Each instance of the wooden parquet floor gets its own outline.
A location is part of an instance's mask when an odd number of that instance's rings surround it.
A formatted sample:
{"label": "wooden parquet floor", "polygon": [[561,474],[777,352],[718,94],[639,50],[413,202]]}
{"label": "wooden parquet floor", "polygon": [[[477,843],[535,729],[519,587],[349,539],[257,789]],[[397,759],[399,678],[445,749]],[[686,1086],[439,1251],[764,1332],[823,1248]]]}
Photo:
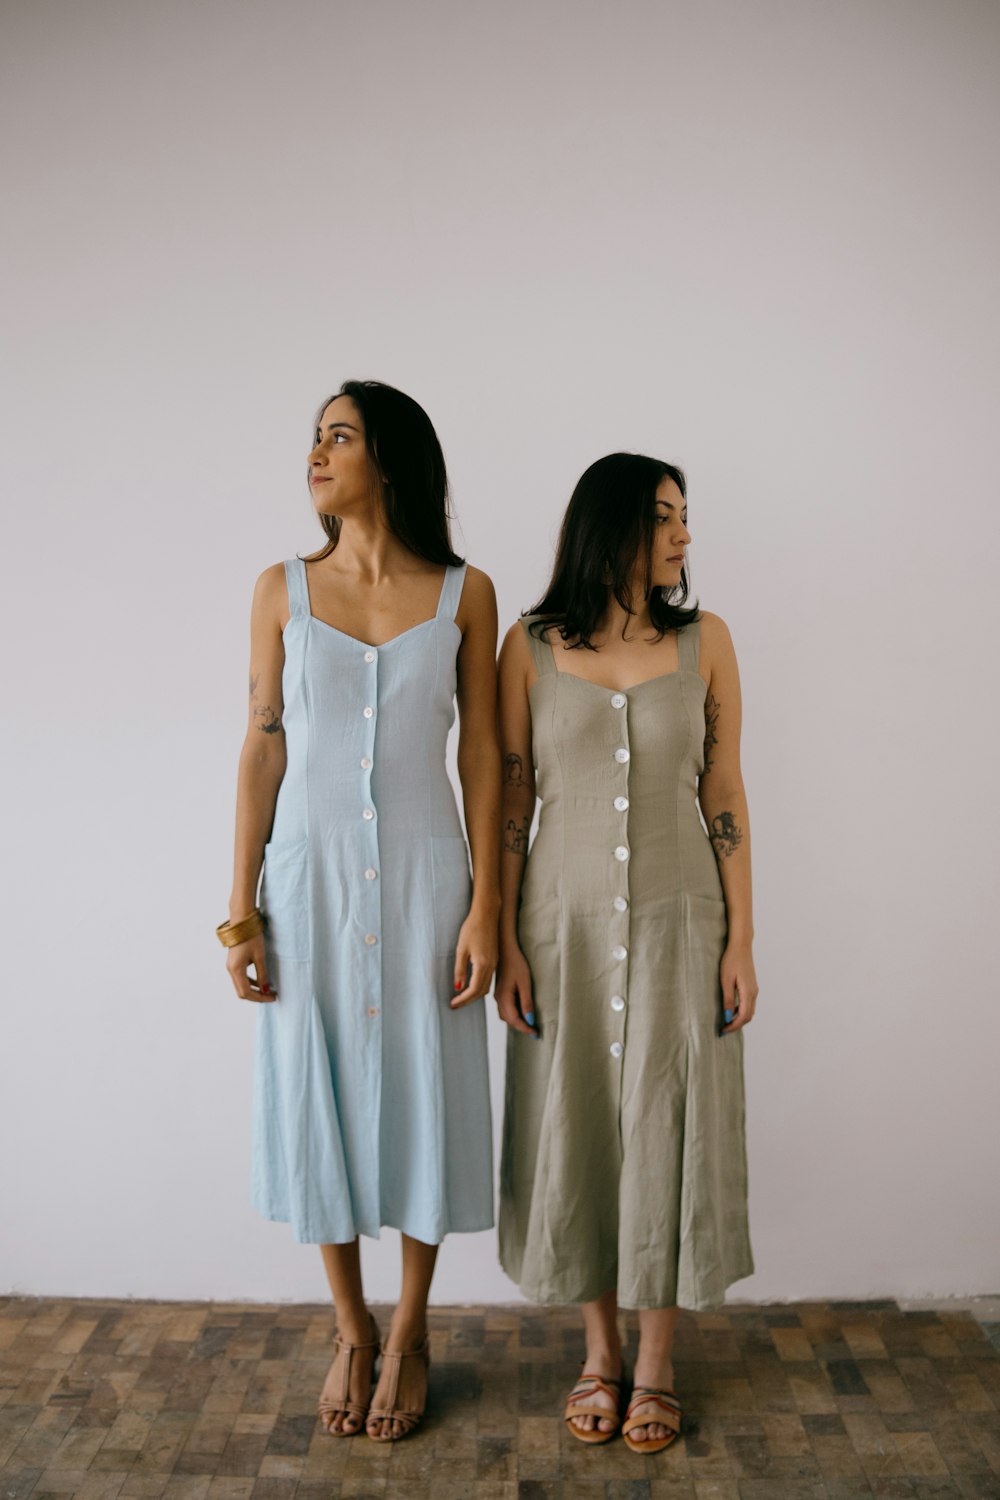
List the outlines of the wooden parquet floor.
{"label": "wooden parquet floor", "polygon": [[[558,1415],[579,1367],[580,1335],[576,1312],[516,1307],[432,1309],[430,1399],[426,1422],[412,1438],[391,1445],[325,1436],[315,1417],[315,1403],[329,1361],[333,1322],[329,1307],[17,1299],[0,1299],[0,1500],[159,1500],[327,1500],[387,1496],[410,1500],[779,1500],[784,1496],[847,1500],[863,1496],[1000,1498],[1000,1328],[961,1312],[901,1309],[894,1301],[729,1307],[719,1315],[682,1315],[676,1343],[678,1390],[685,1408],[685,1435],[671,1450],[649,1458],[631,1454],[618,1438],[602,1448],[584,1448],[566,1433]],[[634,1314],[626,1319],[634,1348]]]}

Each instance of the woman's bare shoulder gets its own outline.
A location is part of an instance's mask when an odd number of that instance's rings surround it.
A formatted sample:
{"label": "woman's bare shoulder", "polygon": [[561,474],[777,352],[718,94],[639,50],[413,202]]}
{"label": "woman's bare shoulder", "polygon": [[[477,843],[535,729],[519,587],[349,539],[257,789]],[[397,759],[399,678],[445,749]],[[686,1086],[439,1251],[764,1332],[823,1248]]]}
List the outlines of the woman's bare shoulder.
{"label": "woman's bare shoulder", "polygon": [[471,563],[466,565],[466,572],[463,593],[473,601],[495,600],[495,591],[493,583],[489,575]]}
{"label": "woman's bare shoulder", "polygon": [[253,612],[261,618],[273,620],[280,625],[288,618],[288,600],[285,567],[282,561],[266,567],[258,576],[254,585],[253,600]]}
{"label": "woman's bare shoulder", "polygon": [[710,650],[714,648],[720,651],[732,650],[732,639],[728,626],[722,617],[717,614],[699,609],[698,622],[701,628],[701,643]]}
{"label": "woman's bare shoulder", "polygon": [[464,633],[473,620],[488,624],[493,633],[494,647],[495,641],[497,606],[494,587],[491,579],[484,571],[470,564],[466,568],[459,606],[455,617],[456,623]]}

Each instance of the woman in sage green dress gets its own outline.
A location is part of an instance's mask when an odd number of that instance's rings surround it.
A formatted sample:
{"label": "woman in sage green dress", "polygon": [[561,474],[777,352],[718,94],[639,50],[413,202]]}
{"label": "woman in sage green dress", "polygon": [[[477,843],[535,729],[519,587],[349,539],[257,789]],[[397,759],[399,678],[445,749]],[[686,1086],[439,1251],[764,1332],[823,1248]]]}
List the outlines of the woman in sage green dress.
{"label": "woman in sage green dress", "polygon": [[[500,1252],[503,1266],[531,1301],[581,1303],[586,1340],[584,1369],[566,1404],[568,1429],[583,1442],[606,1442],[621,1427],[628,1447],[646,1453],[668,1446],[681,1427],[671,1354],[678,1304],[698,1311],[718,1306],[730,1284],[753,1272],[747,1217],[742,1029],[753,1016],[758,989],[753,964],[749,827],[739,760],[741,705],[737,664],[729,632],[719,617],[688,606],[686,484],[683,472],[668,463],[634,454],[613,454],[592,465],[577,484],[563,523],[553,575],[542,600],[505,637],[500,666],[501,742],[505,758],[501,941],[495,999],[509,1027],[500,1209]],[[633,1393],[623,1419],[618,1307],[640,1310]],[[542,803],[537,835],[528,849],[537,793]]]}

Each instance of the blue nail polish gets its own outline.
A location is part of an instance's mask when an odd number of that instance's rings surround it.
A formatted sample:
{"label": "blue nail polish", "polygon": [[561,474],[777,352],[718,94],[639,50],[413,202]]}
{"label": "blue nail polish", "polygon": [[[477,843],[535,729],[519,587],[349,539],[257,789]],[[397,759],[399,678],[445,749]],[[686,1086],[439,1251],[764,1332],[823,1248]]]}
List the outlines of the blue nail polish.
{"label": "blue nail polish", "polygon": [[529,1026],[534,1026],[535,1022],[535,1017],[533,1012],[529,1012],[525,1014],[524,1019]]}
{"label": "blue nail polish", "polygon": [[727,1025],[731,1023],[734,1017],[735,1011],[726,1007],[724,1010],[724,1024]]}

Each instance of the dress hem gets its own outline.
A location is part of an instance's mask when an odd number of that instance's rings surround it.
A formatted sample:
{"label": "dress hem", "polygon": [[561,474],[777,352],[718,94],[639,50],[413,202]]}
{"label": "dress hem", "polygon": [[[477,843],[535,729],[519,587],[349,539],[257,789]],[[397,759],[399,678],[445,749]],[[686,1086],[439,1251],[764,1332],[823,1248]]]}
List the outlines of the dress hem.
{"label": "dress hem", "polygon": [[[725,1282],[718,1296],[697,1298],[677,1297],[673,1300],[632,1296],[616,1288],[617,1305],[624,1310],[656,1310],[676,1306],[691,1312],[706,1313],[715,1311],[725,1305],[725,1295],[730,1287],[754,1274],[755,1267],[751,1259],[746,1268],[731,1274]],[[577,1291],[575,1295],[549,1289],[533,1288],[511,1275],[501,1260],[501,1267],[528,1301],[538,1305],[576,1305],[597,1300],[609,1287],[594,1288],[588,1287]]]}
{"label": "dress hem", "polygon": [[290,1224],[296,1242],[302,1244],[350,1244],[360,1236],[379,1241],[381,1229],[395,1230],[428,1245],[440,1245],[448,1235],[484,1232],[495,1228],[495,1217],[491,1216],[484,1221],[459,1224],[451,1224],[436,1236],[418,1230],[415,1226],[384,1220],[376,1227],[359,1225],[348,1238],[340,1238],[330,1233],[324,1233],[311,1225],[301,1229],[295,1225],[288,1214],[277,1211],[270,1211],[254,1204],[255,1211],[263,1218],[270,1222]]}

